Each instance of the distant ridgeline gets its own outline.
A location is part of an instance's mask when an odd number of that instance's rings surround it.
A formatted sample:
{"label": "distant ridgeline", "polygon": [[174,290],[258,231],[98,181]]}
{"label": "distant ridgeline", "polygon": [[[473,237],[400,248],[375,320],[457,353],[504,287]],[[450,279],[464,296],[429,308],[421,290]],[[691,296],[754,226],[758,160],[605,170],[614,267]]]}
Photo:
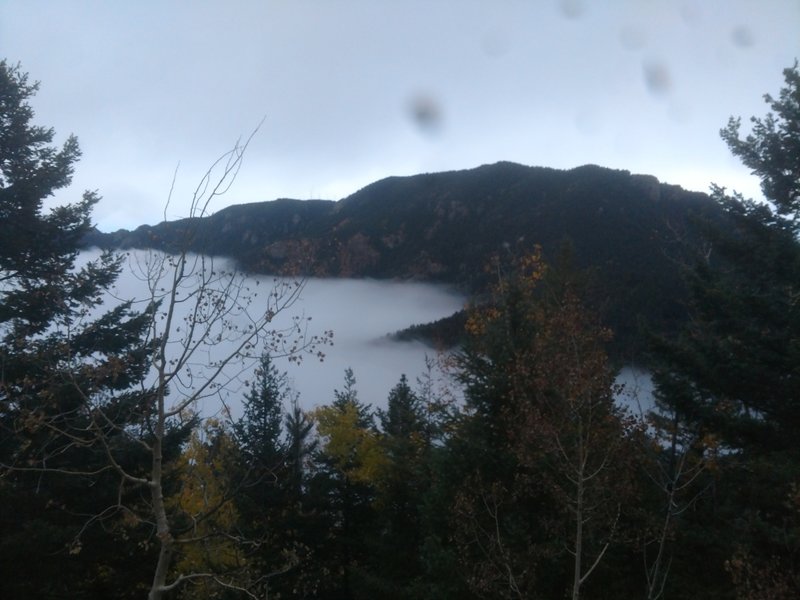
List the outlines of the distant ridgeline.
{"label": "distant ridgeline", "polygon": [[244,270],[257,273],[296,274],[325,277],[408,279],[455,284],[468,293],[478,293],[486,279],[484,267],[492,254],[541,246],[548,261],[553,261],[566,243],[571,247],[575,268],[592,270],[597,307],[615,330],[618,342],[630,351],[641,319],[657,330],[674,327],[683,317],[682,303],[685,288],[680,271],[689,258],[688,248],[696,247],[703,221],[724,219],[723,210],[704,193],[689,192],[677,186],[660,183],[655,177],[587,165],[566,171],[501,162],[468,170],[387,178],[369,185],[341,201],[302,201],[285,199],[229,207],[203,219],[186,219],[107,234],[95,232],[86,239],[86,245],[120,249],[148,247],[168,251],[186,247],[197,252],[234,258]]}

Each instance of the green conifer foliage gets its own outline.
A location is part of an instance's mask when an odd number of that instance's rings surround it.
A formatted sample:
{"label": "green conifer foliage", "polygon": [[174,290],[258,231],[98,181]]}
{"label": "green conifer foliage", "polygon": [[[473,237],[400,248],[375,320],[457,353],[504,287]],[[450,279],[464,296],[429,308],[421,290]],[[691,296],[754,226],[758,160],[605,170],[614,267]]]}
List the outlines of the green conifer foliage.
{"label": "green conifer foliage", "polygon": [[262,358],[257,374],[257,379],[245,395],[243,416],[236,424],[234,428],[239,444],[250,466],[264,475],[279,468],[286,455],[285,442],[282,438],[282,422],[286,404],[290,397],[290,391],[287,386],[286,374],[279,372],[267,353]]}
{"label": "green conifer foliage", "polygon": [[[704,554],[707,559],[696,572],[694,558],[674,569],[695,580],[694,586],[714,586],[716,594],[734,584],[741,598],[786,598],[800,595],[800,514],[795,498],[800,475],[800,452],[795,438],[800,427],[800,225],[800,74],[797,63],[784,71],[785,85],[778,97],[764,96],[772,111],[763,118],[751,118],[752,129],[744,138],[740,138],[741,119],[731,119],[721,134],[734,154],[760,178],[767,204],[728,194],[720,187],[714,187],[713,195],[732,219],[730,229],[708,228],[707,243],[689,277],[692,293],[692,320],[678,338],[656,344],[662,363],[657,375],[661,406],[702,444],[706,455],[719,452],[713,494],[697,502],[682,527],[686,545],[680,555]],[[760,578],[759,587],[751,585],[753,576]],[[706,595],[706,590],[695,587],[694,594]]]}
{"label": "green conifer foliage", "polygon": [[795,229],[800,228],[800,131],[800,71],[796,60],[794,66],[784,70],[785,85],[780,91],[777,99],[766,93],[764,99],[773,112],[769,112],[764,118],[751,117],[752,131],[744,138],[740,138],[741,118],[731,118],[727,126],[720,132],[732,153],[760,179],[762,191],[766,199],[772,203],[778,214],[790,219]]}
{"label": "green conifer foliage", "polygon": [[[141,399],[129,390],[146,370],[146,349],[141,342],[150,314],[135,314],[126,303],[99,314],[102,296],[119,274],[120,260],[108,254],[79,267],[78,252],[81,239],[92,227],[89,216],[99,196],[87,191],[77,202],[47,208],[54,194],[70,185],[74,165],[80,156],[77,139],[71,135],[60,147],[53,144],[55,131],[33,124],[34,113],[29,101],[39,89],[19,67],[0,60],[0,466],[1,538],[0,543],[0,597],[39,597],[69,589],[73,597],[94,593],[124,597],[141,593],[138,567],[118,564],[142,553],[129,540],[137,524],[121,521],[117,494],[124,494],[117,477],[107,469],[106,453],[112,450],[118,459],[134,472],[142,457],[123,432]],[[106,448],[95,443],[97,431],[104,433]],[[107,541],[115,542],[118,552],[107,553]],[[95,409],[102,406],[104,417],[98,421]],[[113,532],[107,539],[102,528]]]}

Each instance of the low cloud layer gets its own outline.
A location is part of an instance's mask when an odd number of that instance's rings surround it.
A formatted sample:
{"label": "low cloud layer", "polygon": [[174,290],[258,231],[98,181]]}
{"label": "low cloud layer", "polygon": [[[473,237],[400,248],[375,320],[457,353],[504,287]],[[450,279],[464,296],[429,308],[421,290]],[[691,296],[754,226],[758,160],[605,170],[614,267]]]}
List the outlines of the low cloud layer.
{"label": "low cloud layer", "polygon": [[[280,358],[275,364],[287,373],[304,409],[332,402],[335,390],[342,388],[345,369],[352,368],[356,376],[359,398],[378,407],[385,406],[389,391],[405,373],[412,383],[425,369],[425,356],[435,356],[436,351],[417,342],[394,342],[387,335],[414,324],[427,322],[449,315],[463,307],[464,298],[446,287],[437,285],[369,280],[311,279],[306,282],[298,300],[275,320],[274,327],[280,328],[290,323],[291,317],[310,318],[307,323],[309,336],[329,330],[334,332],[334,345],[319,348],[326,354],[323,362],[310,355],[298,364]],[[132,299],[138,301],[137,307],[143,308],[148,297],[148,283],[143,275],[148,261],[160,255],[143,251],[134,251],[129,254],[127,263],[109,302]],[[219,413],[224,401],[236,416],[240,411],[242,395],[246,390],[246,382],[253,379],[253,365],[242,370],[238,364],[228,373],[235,378],[221,394],[220,401],[210,399],[198,409],[208,416]],[[248,276],[241,282],[244,287],[257,292],[250,307],[251,314],[264,310],[267,296],[279,280],[269,276]],[[208,362],[218,357],[213,354],[228,352],[231,346],[222,346],[208,353]],[[214,268],[222,270],[230,267],[226,260],[214,260]],[[83,260],[97,256],[97,251],[84,253]]]}

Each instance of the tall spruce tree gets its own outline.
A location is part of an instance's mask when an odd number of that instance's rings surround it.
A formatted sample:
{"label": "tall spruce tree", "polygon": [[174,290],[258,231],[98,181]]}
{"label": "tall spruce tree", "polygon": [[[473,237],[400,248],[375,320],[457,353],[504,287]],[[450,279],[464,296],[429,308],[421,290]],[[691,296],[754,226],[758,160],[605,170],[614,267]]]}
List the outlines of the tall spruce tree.
{"label": "tall spruce tree", "polygon": [[254,541],[256,550],[249,558],[259,572],[268,575],[262,578],[262,587],[265,594],[291,589],[291,583],[283,576],[286,571],[295,567],[302,557],[292,520],[294,509],[291,498],[293,490],[289,464],[289,448],[283,426],[286,404],[293,399],[286,373],[279,370],[266,352],[261,358],[255,380],[244,396],[243,415],[233,426],[241,460],[241,472],[235,496],[241,519],[242,530],[246,537]]}
{"label": "tall spruce tree", "polygon": [[88,191],[75,203],[46,208],[54,193],[69,186],[80,152],[76,137],[70,136],[60,147],[53,145],[54,130],[35,125],[30,100],[39,89],[18,66],[0,60],[0,466],[1,536],[0,547],[0,597],[81,597],[94,594],[124,597],[143,593],[136,578],[139,569],[114,562],[138,556],[137,548],[117,537],[117,553],[109,554],[103,541],[86,547],[87,540],[96,541],[101,527],[129,538],[119,520],[117,481],[106,468],[105,449],[96,445],[88,398],[106,405],[106,442],[133,471],[141,457],[121,432],[138,397],[128,392],[132,383],[140,379],[146,367],[146,352],[142,342],[149,315],[133,313],[128,303],[97,316],[103,295],[119,274],[120,260],[108,254],[79,267],[79,242],[92,227],[90,216],[99,196]]}
{"label": "tall spruce tree", "polygon": [[309,485],[313,474],[312,465],[319,441],[314,434],[314,423],[300,406],[295,396],[284,422],[287,452],[286,457],[286,478],[284,482],[286,506],[283,525],[290,543],[285,545],[284,552],[289,551],[294,560],[294,566],[284,575],[277,579],[274,588],[285,590],[286,597],[317,597],[318,590],[326,588],[329,577],[324,557],[319,556],[321,542],[330,535],[331,525],[327,517],[327,499],[312,494]]}
{"label": "tall spruce tree", "polygon": [[[78,203],[44,212],[44,200],[68,182],[79,150],[73,137],[60,150],[49,146],[54,133],[31,125],[32,112],[27,100],[37,90],[18,69],[2,63],[0,131],[2,142],[2,208],[6,233],[16,235],[19,248],[7,242],[2,263],[0,309],[0,361],[3,367],[0,415],[3,427],[2,468],[28,475],[70,475],[108,498],[99,506],[66,507],[83,521],[69,550],[80,555],[91,526],[124,514],[127,522],[146,529],[148,537],[140,547],[158,550],[147,587],[150,600],[156,600],[191,581],[219,578],[217,573],[184,572],[172,562],[179,548],[198,542],[180,511],[172,511],[168,499],[176,484],[170,463],[178,457],[181,444],[197,423],[192,409],[204,400],[215,398],[236,379],[231,370],[256,363],[263,347],[272,354],[299,360],[304,353],[312,353],[321,336],[307,336],[302,317],[277,330],[272,320],[292,306],[303,288],[303,282],[279,282],[256,304],[257,291],[246,289],[243,275],[214,267],[211,257],[189,254],[188,246],[197,235],[197,227],[188,227],[176,255],[149,253],[136,256],[131,263],[147,286],[146,311],[134,315],[129,304],[121,304],[93,319],[92,312],[102,312],[103,292],[112,284],[120,270],[121,260],[107,254],[85,267],[76,267],[79,241],[90,228],[89,212],[97,198],[89,193]],[[189,217],[205,216],[212,201],[231,187],[252,134],[246,143],[238,143],[211,166],[191,198]],[[220,505],[192,518],[195,522],[212,518]],[[93,498],[91,494],[68,494],[70,500]],[[217,580],[222,587],[241,586],[232,580]],[[220,495],[224,504],[230,501],[228,493]]]}
{"label": "tall spruce tree", "polygon": [[684,524],[684,547],[690,554],[705,553],[701,574],[690,561],[676,567],[694,579],[695,586],[712,585],[720,592],[734,585],[740,598],[793,598],[800,595],[800,502],[797,491],[800,480],[800,453],[795,439],[800,425],[800,239],[800,73],[797,63],[784,71],[785,85],[778,97],[764,96],[772,111],[763,118],[751,118],[751,132],[741,138],[741,119],[731,119],[721,134],[733,153],[760,178],[767,204],[728,194],[718,186],[712,193],[729,214],[731,226],[727,229],[708,228],[708,247],[689,276],[693,295],[691,323],[679,338],[657,344],[663,363],[657,374],[661,406],[706,444],[708,451],[722,450],[717,467],[716,493],[695,504],[698,520]]}
{"label": "tall spruce tree", "polygon": [[305,488],[309,474],[308,470],[310,461],[318,445],[318,440],[312,437],[314,426],[295,398],[292,402],[290,411],[285,415],[285,426],[287,441],[287,452],[288,486],[290,496],[297,505],[302,503]]}
{"label": "tall spruce tree", "polygon": [[374,416],[370,405],[359,400],[353,370],[349,368],[345,372],[344,389],[334,391],[334,400],[331,405],[318,407],[312,414],[320,440],[319,448],[316,454],[316,471],[310,483],[312,497],[321,501],[328,523],[330,535],[320,545],[317,551],[324,568],[333,575],[325,583],[326,589],[321,598],[358,598],[362,584],[361,577],[368,552],[364,540],[373,530],[376,485],[385,465],[385,457],[378,433],[374,426]]}
{"label": "tall spruce tree", "polygon": [[362,573],[362,584],[372,597],[408,599],[417,597],[417,581],[424,572],[420,552],[424,533],[421,512],[421,507],[430,484],[430,428],[419,396],[410,386],[406,376],[402,375],[399,381],[389,392],[386,410],[377,411],[382,429],[381,444],[384,450],[386,463],[377,484],[375,532],[367,539],[370,549],[369,563]]}
{"label": "tall spruce tree", "polygon": [[274,472],[278,470],[285,461],[286,453],[285,442],[282,438],[282,424],[285,407],[291,396],[286,374],[280,372],[273,363],[269,354],[264,354],[261,359],[255,382],[245,394],[243,405],[244,409],[242,418],[238,420],[234,427],[238,442],[248,464],[254,471],[259,480],[274,478]]}

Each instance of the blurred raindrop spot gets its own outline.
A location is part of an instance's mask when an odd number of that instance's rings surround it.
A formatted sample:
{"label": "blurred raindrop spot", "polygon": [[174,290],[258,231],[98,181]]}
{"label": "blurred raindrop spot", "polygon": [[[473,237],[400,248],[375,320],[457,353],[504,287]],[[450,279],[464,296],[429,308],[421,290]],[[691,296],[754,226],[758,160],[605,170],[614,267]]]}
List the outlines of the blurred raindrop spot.
{"label": "blurred raindrop spot", "polygon": [[644,78],[647,89],[654,95],[665,95],[670,92],[672,85],[671,77],[668,69],[663,63],[657,62],[651,62],[644,65]]}
{"label": "blurred raindrop spot", "polygon": [[560,10],[564,16],[570,19],[578,19],[583,15],[585,8],[583,0],[559,0],[559,6]]}
{"label": "blurred raindrop spot", "polygon": [[424,132],[430,134],[434,134],[440,131],[442,124],[442,110],[435,98],[428,94],[418,94],[411,98],[409,105],[410,116],[416,125]]}
{"label": "blurred raindrop spot", "polygon": [[735,45],[744,48],[751,47],[754,43],[754,38],[750,29],[745,26],[737,26],[732,33],[732,40]]}

